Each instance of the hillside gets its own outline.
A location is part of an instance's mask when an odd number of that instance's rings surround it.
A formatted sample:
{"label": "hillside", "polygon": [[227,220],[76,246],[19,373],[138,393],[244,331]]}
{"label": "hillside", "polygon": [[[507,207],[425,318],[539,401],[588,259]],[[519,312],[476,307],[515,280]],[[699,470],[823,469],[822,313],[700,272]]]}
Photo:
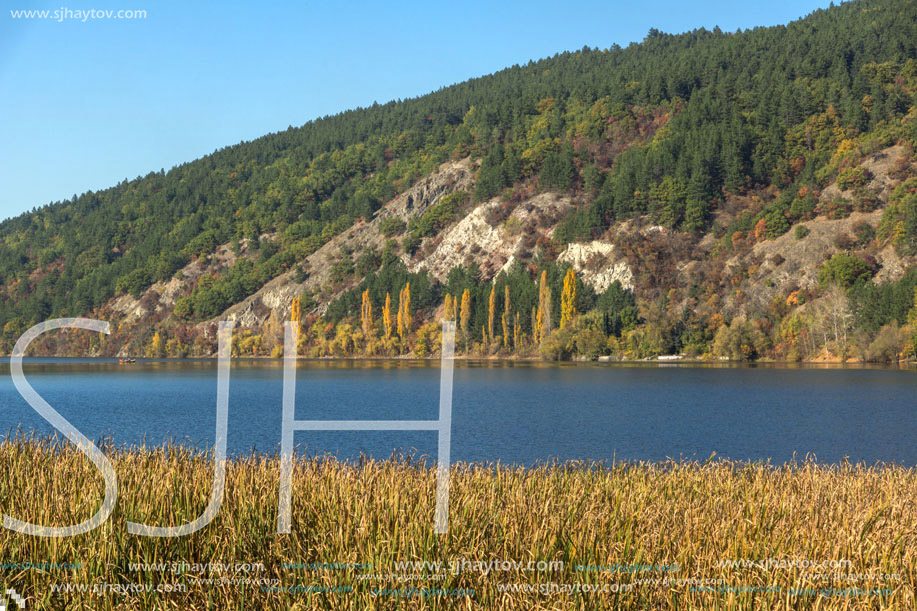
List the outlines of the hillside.
{"label": "hillside", "polygon": [[214,354],[216,320],[236,320],[235,354],[277,356],[283,319],[299,319],[303,356],[428,355],[436,348],[437,321],[445,316],[459,321],[459,351],[466,354],[563,358],[643,358],[672,354],[740,359],[896,360],[914,353],[917,336],[917,1],[854,0],[781,26],[729,33],[714,29],[672,35],[652,30],[640,44],[565,53],[448,87],[419,98],[354,110],[223,149],[198,160],[34,210],[0,224],[0,351],[8,353],[17,337],[33,323],[58,316],[87,316],[112,321],[113,334],[105,339],[82,333],[49,334],[34,346],[37,353],[201,357]]}

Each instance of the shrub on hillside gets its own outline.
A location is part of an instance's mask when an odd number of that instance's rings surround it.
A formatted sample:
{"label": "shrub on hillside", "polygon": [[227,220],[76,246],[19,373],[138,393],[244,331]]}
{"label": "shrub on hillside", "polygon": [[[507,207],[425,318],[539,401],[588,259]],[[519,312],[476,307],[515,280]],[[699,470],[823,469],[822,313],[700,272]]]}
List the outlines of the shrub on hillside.
{"label": "shrub on hillside", "polygon": [[379,229],[384,237],[389,238],[402,233],[406,228],[406,224],[400,219],[396,217],[388,217],[380,222]]}
{"label": "shrub on hillside", "polygon": [[845,289],[851,286],[860,279],[869,279],[874,273],[872,267],[864,260],[856,256],[843,253],[839,253],[834,255],[819,268],[818,277],[820,285],[835,284]]}
{"label": "shrub on hillside", "polygon": [[865,186],[872,178],[872,172],[861,166],[850,168],[845,168],[838,173],[837,184],[838,188],[844,191]]}
{"label": "shrub on hillside", "polygon": [[842,233],[837,235],[834,239],[834,244],[838,249],[843,250],[849,250],[854,247],[856,243],[855,239],[851,236],[845,233]]}
{"label": "shrub on hillside", "polygon": [[865,221],[857,221],[852,227],[852,229],[857,245],[865,245],[874,239],[876,234],[875,230],[870,224]]}

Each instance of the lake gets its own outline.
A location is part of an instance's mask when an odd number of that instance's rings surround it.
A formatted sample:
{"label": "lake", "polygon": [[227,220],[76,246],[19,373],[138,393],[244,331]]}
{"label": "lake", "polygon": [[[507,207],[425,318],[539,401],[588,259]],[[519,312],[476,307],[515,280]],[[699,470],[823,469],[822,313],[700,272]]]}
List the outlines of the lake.
{"label": "lake", "polygon": [[[819,462],[858,461],[917,465],[917,372],[909,369],[837,367],[574,364],[557,365],[455,361],[452,461],[496,461],[530,466],[548,460],[622,460],[707,459],[714,451],[719,457],[780,463],[813,455]],[[168,439],[203,449],[211,444],[215,426],[216,363],[212,361],[140,361],[132,366],[92,359],[26,359],[25,374],[35,390],[91,440],[109,436],[116,444],[159,444]],[[434,419],[438,417],[439,362],[383,361],[300,361],[297,373],[296,419]],[[279,361],[233,359],[230,383],[228,449],[235,455],[253,450],[270,453],[279,451],[282,404],[282,369]],[[347,459],[364,454],[383,459],[395,452],[436,457],[436,432],[302,432],[294,436],[299,450],[311,455],[333,454]],[[0,368],[0,431],[54,431],[15,391],[7,361]]]}

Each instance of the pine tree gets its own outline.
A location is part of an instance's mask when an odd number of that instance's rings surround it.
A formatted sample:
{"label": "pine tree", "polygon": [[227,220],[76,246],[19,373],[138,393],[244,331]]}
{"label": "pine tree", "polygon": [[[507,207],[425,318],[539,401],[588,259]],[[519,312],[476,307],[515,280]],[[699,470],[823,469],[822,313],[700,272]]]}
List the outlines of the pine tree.
{"label": "pine tree", "polygon": [[382,312],[384,338],[387,339],[391,337],[392,331],[391,301],[390,293],[386,293],[386,297]]}
{"label": "pine tree", "polygon": [[567,271],[564,279],[564,283],[561,298],[561,315],[560,326],[562,329],[565,325],[573,320],[577,314],[577,299],[576,276],[572,268]]}

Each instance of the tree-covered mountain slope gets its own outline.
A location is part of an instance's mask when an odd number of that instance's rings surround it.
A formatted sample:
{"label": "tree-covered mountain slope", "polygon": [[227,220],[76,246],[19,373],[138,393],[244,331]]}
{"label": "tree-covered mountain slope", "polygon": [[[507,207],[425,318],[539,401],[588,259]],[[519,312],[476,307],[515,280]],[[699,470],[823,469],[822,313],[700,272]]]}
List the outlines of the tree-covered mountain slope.
{"label": "tree-covered mountain slope", "polygon": [[309,356],[427,354],[436,348],[437,320],[450,316],[459,322],[459,350],[474,355],[643,358],[666,353],[735,358],[897,358],[914,350],[917,233],[917,1],[857,0],[814,13],[788,25],[730,33],[702,30],[672,36],[654,30],[639,44],[566,53],[451,86],[419,98],[349,111],[218,151],[199,160],[46,206],[0,223],[0,350],[9,351],[19,334],[37,321],[60,316],[91,316],[116,322],[107,339],[79,332],[49,335],[36,344],[38,352],[180,356],[213,354],[217,319],[236,320],[236,354],[277,355],[283,319],[301,322],[300,350]]}

